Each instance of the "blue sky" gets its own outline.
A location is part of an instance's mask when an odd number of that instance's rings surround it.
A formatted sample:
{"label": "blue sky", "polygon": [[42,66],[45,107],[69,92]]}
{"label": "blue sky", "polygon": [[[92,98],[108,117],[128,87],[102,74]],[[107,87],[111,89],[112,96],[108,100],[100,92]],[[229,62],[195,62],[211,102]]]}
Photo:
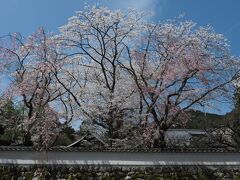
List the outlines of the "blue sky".
{"label": "blue sky", "polygon": [[240,51],[238,51],[238,46],[240,39],[240,10],[239,12],[240,5],[240,1],[236,0],[159,0],[1,0],[0,5],[0,36],[12,32],[20,32],[26,35],[31,34],[37,27],[42,26],[46,28],[50,31],[56,32],[59,26],[61,26],[65,24],[70,16],[74,15],[74,12],[83,8],[86,1],[89,5],[96,4],[106,6],[115,9],[127,9],[127,7],[133,7],[141,10],[152,11],[155,13],[154,20],[162,20],[176,17],[180,14],[185,13],[185,18],[190,19],[196,22],[200,25],[205,25],[209,24],[213,26],[216,32],[224,34],[231,42],[231,48],[234,55],[240,55]]}
{"label": "blue sky", "polygon": [[[84,0],[9,0],[1,0],[0,5],[0,36],[13,32],[19,32],[25,35],[28,35],[35,31],[40,25],[50,31],[57,32],[59,27],[67,23],[67,19],[73,15],[75,11],[82,9],[86,3],[90,5],[96,4],[102,6],[106,6],[113,9],[120,9],[124,10],[130,7],[136,8],[140,10],[153,11],[155,14],[153,18],[154,21],[160,21],[177,17],[184,12],[185,16],[185,19],[193,20],[200,25],[206,25],[210,24],[215,30],[218,33],[224,34],[226,38],[230,41],[231,49],[233,55],[240,56],[240,10],[239,12],[240,4],[240,0],[162,0]],[[223,106],[221,114],[230,110],[227,106]]]}

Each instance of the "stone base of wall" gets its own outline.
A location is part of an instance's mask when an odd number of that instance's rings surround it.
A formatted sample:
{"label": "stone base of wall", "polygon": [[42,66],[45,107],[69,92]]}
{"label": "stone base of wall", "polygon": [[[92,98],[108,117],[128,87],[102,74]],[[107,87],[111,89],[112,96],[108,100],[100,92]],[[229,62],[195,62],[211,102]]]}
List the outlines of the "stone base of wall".
{"label": "stone base of wall", "polygon": [[36,179],[50,179],[73,180],[119,180],[134,179],[143,180],[166,179],[225,179],[240,179],[240,167],[208,167],[204,166],[192,167],[181,166],[167,167],[107,167],[92,167],[82,166],[78,167],[60,166],[6,166],[0,166],[0,180],[8,180],[12,179],[21,180],[25,179],[29,180]]}

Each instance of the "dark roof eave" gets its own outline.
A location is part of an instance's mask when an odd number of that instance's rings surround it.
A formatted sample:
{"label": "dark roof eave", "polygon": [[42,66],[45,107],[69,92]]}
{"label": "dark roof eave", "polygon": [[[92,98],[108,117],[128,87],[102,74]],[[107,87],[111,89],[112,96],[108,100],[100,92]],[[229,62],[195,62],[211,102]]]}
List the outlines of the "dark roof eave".
{"label": "dark roof eave", "polygon": [[[141,148],[137,148],[129,149],[131,148],[126,149],[122,148],[89,148],[71,147],[54,147],[50,148],[46,151],[63,152],[130,152],[135,153],[139,152],[150,153],[158,153],[162,152],[167,153],[240,153],[240,150],[234,149],[211,148],[207,149],[188,148],[178,149],[167,148],[167,149],[154,148],[150,149]],[[37,151],[34,147],[14,146],[0,146],[0,151]]]}

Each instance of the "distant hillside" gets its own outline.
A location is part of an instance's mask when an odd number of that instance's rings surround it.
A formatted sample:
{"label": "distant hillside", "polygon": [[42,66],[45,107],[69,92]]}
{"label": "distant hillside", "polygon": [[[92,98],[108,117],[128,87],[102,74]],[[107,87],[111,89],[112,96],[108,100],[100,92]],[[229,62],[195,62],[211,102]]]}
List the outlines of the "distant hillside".
{"label": "distant hillside", "polygon": [[220,125],[223,125],[229,115],[230,114],[222,115],[215,114],[209,113],[207,113],[199,111],[190,110],[188,113],[190,114],[191,120],[187,122],[186,126],[183,128],[197,129],[214,128]]}

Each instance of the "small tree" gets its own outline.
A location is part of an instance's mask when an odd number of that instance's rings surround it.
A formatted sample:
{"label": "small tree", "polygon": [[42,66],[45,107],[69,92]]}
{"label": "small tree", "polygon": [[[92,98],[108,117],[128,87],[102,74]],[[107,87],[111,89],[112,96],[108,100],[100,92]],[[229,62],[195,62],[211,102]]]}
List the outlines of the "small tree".
{"label": "small tree", "polygon": [[20,105],[16,105],[14,104],[12,99],[6,99],[2,98],[1,100],[0,113],[0,125],[2,130],[0,134],[1,136],[2,134],[1,139],[10,144],[10,143],[14,143],[19,144],[17,143],[22,143],[23,137],[23,132],[24,134],[22,127],[23,117],[24,117],[22,109],[23,107]]}
{"label": "small tree", "polygon": [[237,84],[235,82],[236,88],[233,101],[234,103],[234,109],[229,114],[225,115],[225,120],[223,125],[218,125],[214,130],[209,132],[211,138],[221,146],[223,146],[227,148],[235,148],[239,149],[240,147],[240,105],[239,88]]}

